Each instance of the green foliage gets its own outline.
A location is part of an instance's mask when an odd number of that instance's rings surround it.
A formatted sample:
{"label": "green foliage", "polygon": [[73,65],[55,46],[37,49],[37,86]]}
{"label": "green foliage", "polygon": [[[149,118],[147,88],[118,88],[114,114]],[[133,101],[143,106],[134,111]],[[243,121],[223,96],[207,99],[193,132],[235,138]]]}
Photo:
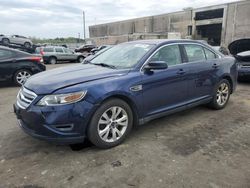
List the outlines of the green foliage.
{"label": "green foliage", "polygon": [[60,38],[48,39],[44,39],[32,37],[30,38],[34,44],[40,44],[38,43],[42,44],[46,43],[51,44],[59,44],[74,43],[84,43],[84,39],[74,38],[76,37]]}

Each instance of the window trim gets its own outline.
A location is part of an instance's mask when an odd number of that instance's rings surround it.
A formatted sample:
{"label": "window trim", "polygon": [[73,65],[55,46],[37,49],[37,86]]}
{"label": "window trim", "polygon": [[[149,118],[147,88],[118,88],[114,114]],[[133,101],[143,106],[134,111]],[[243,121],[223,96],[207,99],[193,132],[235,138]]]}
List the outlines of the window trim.
{"label": "window trim", "polygon": [[215,55],[215,58],[213,59],[217,59],[218,57],[218,55],[207,48],[205,48],[203,49],[206,57],[207,62],[209,60],[213,60],[211,59],[207,59],[207,55],[205,49],[209,51]]}
{"label": "window trim", "polygon": [[[186,49],[185,50],[185,45],[189,45],[189,44],[185,44],[181,46],[183,46],[183,49],[185,53],[186,59],[187,61],[184,63],[193,63],[203,61],[207,61],[207,59],[204,48],[203,46],[199,46],[201,47],[204,54],[205,60],[203,60],[189,61],[189,60]],[[191,44],[191,45],[195,45],[193,44]]]}
{"label": "window trim", "polygon": [[[147,64],[153,55],[159,50],[164,47],[172,45],[177,45],[185,47],[183,45],[187,44],[191,44],[198,45],[209,50],[213,52],[217,55],[218,59],[221,59],[222,57],[222,56],[213,50],[211,50],[207,47],[204,45],[200,43],[190,42],[176,42],[178,43],[174,43],[166,44],[162,46],[161,46],[154,51],[145,61],[142,65],[139,72],[142,72],[143,74],[143,70],[144,68]],[[182,64],[191,63],[197,63],[197,61],[195,62],[183,62],[183,60],[181,64],[174,65],[170,67],[178,66]],[[181,48],[180,49],[181,51]]]}
{"label": "window trim", "polygon": [[[64,52],[63,48],[59,47],[55,47],[55,48],[55,52],[58,53],[64,53]],[[61,49],[63,51],[59,52],[56,51],[57,49]]]}

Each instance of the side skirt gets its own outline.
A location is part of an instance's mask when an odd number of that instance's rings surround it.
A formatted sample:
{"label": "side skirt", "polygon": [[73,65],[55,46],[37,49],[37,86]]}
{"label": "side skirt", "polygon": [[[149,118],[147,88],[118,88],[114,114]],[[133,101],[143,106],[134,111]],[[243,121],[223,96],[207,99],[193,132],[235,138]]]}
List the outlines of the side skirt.
{"label": "side skirt", "polygon": [[208,97],[210,98],[206,98],[192,103],[188,104],[172,109],[159,113],[152,115],[148,116],[144,118],[139,119],[139,125],[144,125],[142,124],[148,123],[148,122],[158,118],[162,117],[178,112],[191,108],[201,105],[209,103],[212,99],[212,97]]}

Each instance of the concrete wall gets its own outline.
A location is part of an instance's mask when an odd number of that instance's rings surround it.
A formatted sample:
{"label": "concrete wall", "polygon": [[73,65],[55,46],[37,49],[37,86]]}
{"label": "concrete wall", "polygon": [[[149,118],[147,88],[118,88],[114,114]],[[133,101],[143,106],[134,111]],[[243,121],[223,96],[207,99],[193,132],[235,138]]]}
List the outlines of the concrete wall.
{"label": "concrete wall", "polygon": [[187,11],[187,12],[182,11],[182,12],[167,14],[156,16],[146,17],[135,19],[125,21],[103,24],[89,27],[90,37],[91,38],[98,37],[113,36],[126,35],[136,33],[162,33],[164,34],[168,32],[181,32],[184,37],[187,33],[187,29],[186,26],[191,23],[191,11]]}
{"label": "concrete wall", "polygon": [[223,45],[226,45],[237,39],[244,38],[250,38],[250,1],[244,1],[246,2],[241,2],[233,4],[229,4],[228,7],[226,25],[225,40],[225,44]]}
{"label": "concrete wall", "polygon": [[[224,8],[224,14],[223,18],[211,20],[200,21],[202,25],[202,23],[218,22],[222,23],[221,44],[226,47],[230,42],[236,39],[246,37],[250,37],[250,1],[248,0],[247,1],[243,1],[232,3],[215,6],[207,7],[191,10],[159,15],[128,20],[123,21],[104,24],[92,26],[89,27],[90,37],[98,44],[114,44],[131,40],[136,39],[142,39],[137,35],[147,35],[147,37],[151,35],[156,34],[158,38],[162,38],[166,36],[168,32],[176,32],[180,33],[182,38],[186,38],[188,34],[188,26],[191,25],[193,26],[193,38],[195,38],[196,28],[197,21],[193,20],[195,12],[208,10],[220,8]],[[130,36],[135,35],[134,38]]]}

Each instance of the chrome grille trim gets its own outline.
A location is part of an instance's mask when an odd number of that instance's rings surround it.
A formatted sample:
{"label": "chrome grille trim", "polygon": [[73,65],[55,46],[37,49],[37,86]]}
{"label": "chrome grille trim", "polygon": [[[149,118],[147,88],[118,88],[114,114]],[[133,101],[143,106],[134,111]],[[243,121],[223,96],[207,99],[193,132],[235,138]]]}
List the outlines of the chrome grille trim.
{"label": "chrome grille trim", "polygon": [[28,108],[30,104],[34,101],[37,96],[35,93],[23,87],[22,87],[19,92],[17,96],[17,102],[16,102],[19,107],[23,109],[24,109]]}

